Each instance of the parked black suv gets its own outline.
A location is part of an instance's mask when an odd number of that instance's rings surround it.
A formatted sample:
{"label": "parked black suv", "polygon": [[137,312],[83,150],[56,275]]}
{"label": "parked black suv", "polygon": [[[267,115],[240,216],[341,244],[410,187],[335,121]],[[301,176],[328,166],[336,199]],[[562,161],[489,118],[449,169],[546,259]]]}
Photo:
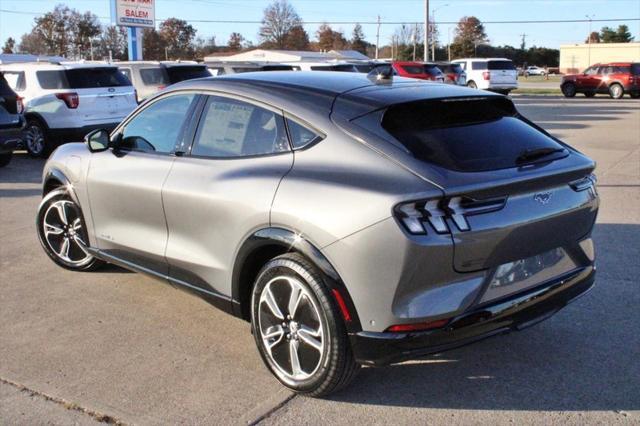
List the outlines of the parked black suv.
{"label": "parked black suv", "polygon": [[23,108],[22,100],[17,95],[9,86],[0,72],[0,167],[4,167],[10,163],[12,157],[13,151],[16,147],[21,137],[21,133],[25,124],[24,117],[22,116]]}

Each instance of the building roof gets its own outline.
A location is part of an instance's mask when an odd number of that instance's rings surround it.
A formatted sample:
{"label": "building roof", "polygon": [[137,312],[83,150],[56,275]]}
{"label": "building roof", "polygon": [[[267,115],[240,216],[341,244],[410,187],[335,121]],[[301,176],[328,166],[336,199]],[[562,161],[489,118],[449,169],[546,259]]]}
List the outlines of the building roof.
{"label": "building roof", "polygon": [[329,52],[306,51],[280,50],[256,49],[227,56],[208,56],[204,58],[204,62],[274,62],[278,63],[287,62],[309,62],[307,61],[321,62],[345,60],[368,61],[368,57],[356,51],[350,50],[343,50],[339,51],[333,50]]}
{"label": "building roof", "polygon": [[5,64],[20,62],[20,63],[31,62],[56,62],[69,61],[66,58],[59,56],[31,55],[33,54],[10,54],[2,53],[0,56],[0,63]]}

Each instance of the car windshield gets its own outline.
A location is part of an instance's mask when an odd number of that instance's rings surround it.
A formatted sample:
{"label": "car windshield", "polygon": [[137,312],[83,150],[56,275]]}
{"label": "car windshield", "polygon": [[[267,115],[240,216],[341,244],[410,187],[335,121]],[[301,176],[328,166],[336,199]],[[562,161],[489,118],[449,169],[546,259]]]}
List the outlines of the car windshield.
{"label": "car windshield", "polygon": [[524,153],[562,150],[562,146],[545,134],[519,118],[511,101],[506,98],[476,98],[429,100],[413,102],[392,106],[385,112],[382,123],[383,128],[392,135],[410,151],[417,159],[452,170],[467,172],[475,172],[515,167],[519,165],[518,160]]}
{"label": "car windshield", "polygon": [[488,61],[488,69],[491,70],[515,70],[515,67],[512,61],[504,60],[491,60],[493,61]]}
{"label": "car windshield", "polygon": [[210,77],[213,75],[208,71],[206,66],[195,65],[193,66],[177,66],[167,67],[167,71],[169,78],[171,84],[177,83],[182,81],[206,77]]}
{"label": "car windshield", "polygon": [[38,81],[43,89],[78,89],[108,87],[113,87],[130,86],[131,84],[128,78],[121,73],[114,67],[96,67],[94,68],[85,67],[63,70],[51,70],[37,71],[36,74]]}

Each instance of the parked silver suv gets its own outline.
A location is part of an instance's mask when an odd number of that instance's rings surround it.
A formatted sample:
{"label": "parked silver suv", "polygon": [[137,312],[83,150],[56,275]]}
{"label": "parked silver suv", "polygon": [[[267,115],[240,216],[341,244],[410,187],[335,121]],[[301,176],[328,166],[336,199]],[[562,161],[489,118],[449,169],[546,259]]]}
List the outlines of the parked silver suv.
{"label": "parked silver suv", "polygon": [[273,375],[294,391],[316,396],[325,395],[349,383],[361,364],[384,365],[456,347],[485,337],[526,327],[548,317],[593,286],[594,252],[590,236],[598,208],[593,172],[594,162],[523,118],[507,97],[455,86],[380,75],[354,73],[273,71],[181,82],[142,104],[110,134],[95,130],[83,144],[66,144],[53,153],[44,170],[44,197],[37,213],[37,231],[45,252],[59,265],[72,270],[94,270],[105,261],[149,275],[196,294],[229,313],[250,321],[259,352]]}

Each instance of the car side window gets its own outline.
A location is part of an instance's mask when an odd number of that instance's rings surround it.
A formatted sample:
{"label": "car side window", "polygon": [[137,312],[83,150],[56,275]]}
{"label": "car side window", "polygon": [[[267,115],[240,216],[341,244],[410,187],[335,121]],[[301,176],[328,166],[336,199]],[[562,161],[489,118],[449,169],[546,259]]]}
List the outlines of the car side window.
{"label": "car side window", "polygon": [[192,92],[188,94],[177,94],[163,98],[153,103],[140,112],[130,121],[124,127],[119,147],[120,149],[146,152],[171,153],[174,149],[191,105],[196,97]]}
{"label": "car side window", "polygon": [[472,70],[482,70],[487,68],[487,66],[486,62],[477,61],[473,61],[472,64]]}
{"label": "car side window", "polygon": [[17,92],[22,91],[26,89],[25,73],[21,71],[4,71],[3,74],[5,79],[11,88],[13,90]]}
{"label": "car side window", "polygon": [[318,133],[299,123],[291,119],[287,118],[286,120],[289,132],[291,143],[294,149],[298,149],[302,148],[323,138],[323,136]]}
{"label": "car side window", "polygon": [[584,72],[585,75],[595,75],[597,72],[597,67],[589,67],[591,68],[587,68]]}
{"label": "car side window", "polygon": [[191,155],[217,158],[233,158],[272,154],[290,150],[284,124],[284,118],[280,115],[256,105],[241,101],[217,96],[209,96],[200,121],[194,144],[191,151]]}

